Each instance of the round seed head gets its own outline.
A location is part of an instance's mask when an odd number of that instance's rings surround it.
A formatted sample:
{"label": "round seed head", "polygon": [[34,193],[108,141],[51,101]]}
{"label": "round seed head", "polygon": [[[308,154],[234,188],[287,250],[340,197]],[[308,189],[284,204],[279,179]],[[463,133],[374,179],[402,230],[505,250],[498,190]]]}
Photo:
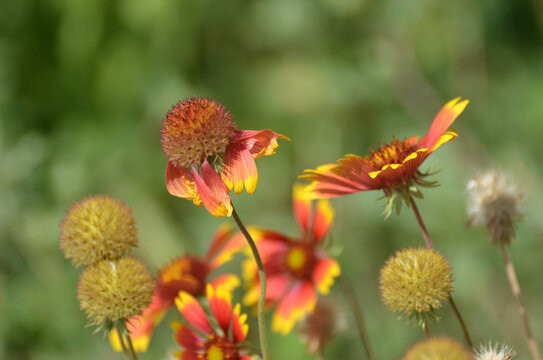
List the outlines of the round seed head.
{"label": "round seed head", "polygon": [[475,360],[509,360],[513,358],[517,353],[510,347],[511,346],[496,344],[489,343],[485,345],[481,344],[477,350],[475,354]]}
{"label": "round seed head", "polygon": [[432,315],[434,310],[438,309],[441,305],[441,301],[446,300],[449,296],[453,289],[451,268],[445,258],[436,251],[423,248],[409,248],[398,252],[386,262],[385,266],[381,269],[380,280],[381,293],[383,302],[394,312],[405,312],[408,316],[415,315]]}
{"label": "round seed head", "polygon": [[141,313],[142,310],[150,304],[154,288],[153,280],[145,265],[141,262],[131,257],[124,257],[116,260],[103,260],[85,269],[81,274],[78,286],[78,298],[81,308],[85,313],[90,323],[99,326],[106,322],[111,323],[123,321]]}
{"label": "round seed head", "polygon": [[463,348],[463,346],[458,342],[452,339],[445,337],[441,337],[439,338],[433,338],[419,342],[413,346],[407,351],[402,360],[473,360],[470,352]]}
{"label": "round seed head", "polygon": [[66,258],[71,259],[74,266],[91,265],[103,259],[114,259],[131,253],[133,247],[138,246],[135,221],[130,209],[118,200],[108,196],[94,196],[87,198],[76,204],[67,212],[66,217],[61,223],[60,246]]}
{"label": "round seed head", "polygon": [[171,162],[178,167],[189,167],[194,164],[199,166],[207,157],[222,156],[226,147],[235,136],[236,125],[232,120],[232,115],[226,111],[224,106],[213,100],[195,97],[178,103],[168,112],[162,124],[161,135],[161,142],[163,151]]}

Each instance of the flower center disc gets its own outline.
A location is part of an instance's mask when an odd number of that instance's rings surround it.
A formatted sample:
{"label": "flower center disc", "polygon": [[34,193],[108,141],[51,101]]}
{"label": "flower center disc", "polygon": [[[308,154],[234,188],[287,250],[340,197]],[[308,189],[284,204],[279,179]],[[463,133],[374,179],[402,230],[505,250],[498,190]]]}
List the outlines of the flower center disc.
{"label": "flower center disc", "polygon": [[306,246],[294,246],[288,251],[286,259],[286,265],[288,269],[291,273],[297,277],[302,277],[311,276],[312,269],[315,261],[314,256],[312,253],[312,249],[310,249]]}
{"label": "flower center disc", "polygon": [[377,150],[373,150],[368,158],[371,163],[374,170],[380,170],[384,165],[391,164],[397,164],[401,163],[406,157],[418,149],[411,139],[406,139],[402,140],[394,139],[391,144],[387,144],[383,145]]}
{"label": "flower center disc", "polygon": [[213,339],[206,344],[205,360],[239,360],[239,354],[237,346],[228,339],[224,337],[219,337]]}
{"label": "flower center disc", "polygon": [[235,136],[236,125],[232,120],[232,115],[226,111],[224,106],[213,100],[202,98],[192,98],[178,103],[168,112],[162,124],[161,134],[162,138],[161,142],[164,153],[174,165],[188,167],[201,164],[207,157],[222,156],[225,148]]}

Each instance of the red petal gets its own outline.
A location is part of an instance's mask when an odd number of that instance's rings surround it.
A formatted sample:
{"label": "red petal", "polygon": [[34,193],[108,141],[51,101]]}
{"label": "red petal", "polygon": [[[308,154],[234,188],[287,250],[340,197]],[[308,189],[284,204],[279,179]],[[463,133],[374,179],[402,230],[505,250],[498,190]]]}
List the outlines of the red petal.
{"label": "red petal", "polygon": [[237,138],[233,141],[243,143],[243,147],[247,149],[255,159],[264,156],[268,156],[274,154],[275,150],[278,146],[277,139],[291,140],[287,137],[277,133],[269,129],[257,131],[249,130],[236,130]]}
{"label": "red petal", "polygon": [[177,307],[182,316],[186,319],[188,323],[196,329],[206,334],[213,334],[213,331],[206,314],[200,305],[193,296],[183,291],[181,291],[175,301]]}
{"label": "red petal", "polygon": [[418,147],[430,149],[438,141],[440,137],[463,111],[469,102],[468,100],[460,101],[460,96],[448,102],[440,111],[435,118],[428,131],[427,135],[419,142]]}
{"label": "red petal", "polygon": [[206,159],[201,168],[201,177],[193,167],[192,172],[198,193],[205,208],[214,216],[218,217],[231,216],[232,211],[232,207],[226,186],[217,172],[209,164]]}
{"label": "red petal", "polygon": [[206,261],[209,262],[218,255],[220,251],[231,238],[233,234],[233,225],[229,222],[225,222],[220,225],[213,235],[212,240],[206,255]]}
{"label": "red petal", "polygon": [[334,211],[330,204],[329,200],[320,200],[317,204],[314,217],[313,216],[312,229],[314,240],[317,242],[324,238],[327,234],[332,224],[334,216]]}
{"label": "red petal", "polygon": [[180,323],[179,322],[179,327],[175,334],[175,338],[178,343],[186,350],[188,350],[192,352],[201,349],[202,345],[197,335],[188,327]]}
{"label": "red petal", "polygon": [[231,298],[231,294],[227,291],[221,287],[214,288],[208,284],[206,291],[206,296],[212,313],[221,329],[222,329],[224,334],[228,334],[228,331],[232,314]]}
{"label": "red petal", "polygon": [[279,332],[283,335],[287,335],[298,321],[302,320],[306,315],[314,309],[316,302],[316,294],[312,284],[310,281],[304,281],[295,285],[282,300],[277,308],[272,321],[272,331]]}
{"label": "red petal", "polygon": [[177,167],[170,162],[168,162],[167,165],[165,177],[166,187],[169,193],[175,196],[195,201],[195,203],[200,200],[195,200],[195,195],[194,181],[192,176],[190,172],[186,169]]}
{"label": "red petal", "polygon": [[293,186],[293,207],[295,218],[305,235],[308,231],[308,227],[309,219],[311,211],[311,201],[309,197],[307,192],[305,191],[306,187],[298,183]]}
{"label": "red petal", "polygon": [[313,281],[318,290],[322,294],[328,294],[331,286],[333,285],[335,278],[341,274],[341,270],[339,264],[334,260],[330,258],[326,258],[319,261],[315,267],[313,271]]}
{"label": "red petal", "polygon": [[235,343],[239,343],[245,340],[248,332],[248,325],[245,323],[247,318],[247,314],[240,314],[240,306],[241,305],[237,304],[234,309],[232,316],[232,335]]}
{"label": "red petal", "polygon": [[233,188],[236,194],[242,193],[244,186],[250,195],[255,191],[258,179],[258,175],[256,165],[252,155],[243,142],[236,141],[229,144],[226,148],[223,160],[223,166],[222,177],[225,183],[230,190]]}

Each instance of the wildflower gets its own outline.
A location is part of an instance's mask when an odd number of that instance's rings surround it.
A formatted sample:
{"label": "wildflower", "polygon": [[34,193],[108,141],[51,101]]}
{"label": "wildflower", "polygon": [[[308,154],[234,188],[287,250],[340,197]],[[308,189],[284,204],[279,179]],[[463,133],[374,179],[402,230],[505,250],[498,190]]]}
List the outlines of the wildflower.
{"label": "wildflower", "polygon": [[499,175],[494,171],[490,171],[470,180],[467,185],[468,195],[468,208],[469,224],[475,226],[486,226],[489,232],[492,243],[496,245],[503,243],[508,246],[515,235],[515,226],[518,221],[522,219],[522,215],[519,209],[519,203],[522,198],[521,192],[503,175]]}
{"label": "wildflower", "polygon": [[475,360],[509,360],[513,358],[517,353],[509,346],[489,343],[486,345],[481,344],[476,352],[475,356]]}
{"label": "wildflower", "polygon": [[[298,239],[293,239],[273,231],[253,228],[251,230],[263,262],[267,278],[267,290],[265,299],[267,304],[278,303],[272,322],[272,330],[285,335],[291,331],[294,325],[314,309],[317,298],[317,291],[322,294],[328,294],[336,276],[340,276],[340,268],[338,263],[327,255],[319,246],[321,241],[329,231],[333,218],[333,210],[327,200],[320,200],[315,208],[307,197],[305,190],[301,185],[295,185],[293,192],[294,213],[302,232],[302,237]],[[260,287],[256,265],[252,258],[244,261],[244,277],[249,285],[249,289],[243,300],[245,305],[252,305],[256,303],[259,295]]]}
{"label": "wildflower", "polygon": [[417,343],[407,351],[402,360],[472,360],[471,354],[461,344],[454,340],[447,337],[441,337],[437,338],[431,338]]}
{"label": "wildflower", "polygon": [[90,265],[105,259],[115,259],[131,253],[133,247],[138,245],[136,233],[135,220],[130,209],[121,202],[109,196],[98,195],[89,197],[73,205],[67,213],[65,218],[61,223],[60,246],[66,257],[70,259],[75,266]]}
{"label": "wildflower", "polygon": [[435,317],[434,311],[441,307],[441,301],[447,299],[453,290],[451,268],[445,258],[436,251],[424,248],[409,248],[398,252],[386,262],[385,266],[381,270],[380,285],[383,302],[394,312],[404,312],[410,317],[414,316],[418,317],[422,325],[426,316]]}
{"label": "wildflower", "polygon": [[230,216],[233,210],[228,193],[233,189],[238,194],[242,192],[244,187],[250,195],[255,191],[258,178],[257,169],[254,159],[274,154],[278,146],[277,139],[289,139],[268,129],[259,131],[245,130],[236,130],[236,125],[232,120],[232,115],[220,104],[216,101],[204,98],[191,98],[178,103],[168,112],[162,124],[161,134],[162,138],[161,142],[163,150],[168,158],[166,173],[166,187],[170,194],[193,201],[198,206],[203,205],[213,215],[217,217]]}
{"label": "wildflower", "polygon": [[[218,267],[231,259],[232,255],[240,247],[234,244],[238,239],[232,236],[232,230],[230,225],[224,224],[214,234],[210,247],[205,257],[201,258],[189,255],[185,255],[172,261],[159,272],[151,304],[143,310],[142,314],[129,319],[126,326],[136,351],[141,352],[146,352],[154,330],[162,320],[167,311],[174,305],[175,299],[180,291],[184,291],[189,294],[196,297],[204,295],[207,283],[212,272]],[[232,274],[223,274],[215,277],[209,283],[214,288],[220,286],[229,292],[240,284],[238,277]],[[110,336],[110,342],[116,351],[122,350],[117,334],[113,332]]]}
{"label": "wildflower", "polygon": [[81,274],[78,286],[78,299],[80,303],[80,308],[85,311],[90,323],[110,330],[114,327],[124,323],[127,319],[141,313],[144,308],[149,305],[153,291],[153,279],[143,263],[131,257],[123,257],[116,260],[103,260],[85,269]]}
{"label": "wildflower", "polygon": [[[174,338],[185,349],[175,355],[180,359],[184,360],[191,359],[217,360],[224,359],[254,360],[249,356],[241,344],[246,338],[248,331],[248,326],[245,322],[247,318],[246,314],[241,314],[239,303],[232,309],[231,293],[219,286],[215,290],[211,285],[207,285],[206,295],[210,310],[214,319],[211,321],[202,307],[193,296],[186,292],[181,291],[175,301],[177,307],[182,316],[191,327],[179,322],[172,322],[175,333]],[[213,327],[212,322],[218,324],[218,330]]]}
{"label": "wildflower", "polygon": [[468,104],[468,100],[460,101],[460,98],[456,98],[445,105],[435,118],[426,136],[419,141],[417,136],[401,140],[395,139],[389,144],[382,145],[378,150],[372,151],[370,155],[365,157],[350,154],[339,160],[337,164],[328,164],[320,166],[314,170],[305,170],[301,177],[311,181],[308,191],[313,198],[329,198],[369,190],[383,190],[388,199],[394,200],[395,195],[399,194],[405,197],[411,192],[418,196],[417,186],[431,186],[435,184],[425,181],[424,177],[429,174],[421,173],[418,168],[431,153],[443,144],[455,138],[458,134],[452,130],[446,130],[463,111]]}
{"label": "wildflower", "polygon": [[314,311],[307,316],[299,330],[300,335],[304,340],[306,344],[308,352],[314,354],[322,351],[335,336],[344,326],[345,320],[344,314],[338,308],[337,304],[325,298],[321,297],[317,301]]}

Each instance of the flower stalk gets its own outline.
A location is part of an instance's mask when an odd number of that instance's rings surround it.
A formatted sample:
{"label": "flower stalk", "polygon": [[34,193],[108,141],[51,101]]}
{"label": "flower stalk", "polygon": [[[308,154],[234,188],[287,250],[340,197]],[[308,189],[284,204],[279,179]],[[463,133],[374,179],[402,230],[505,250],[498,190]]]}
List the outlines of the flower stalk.
{"label": "flower stalk", "polygon": [[513,264],[510,257],[508,248],[506,242],[501,242],[501,246],[505,264],[505,268],[507,276],[513,295],[517,301],[519,313],[527,339],[530,352],[534,360],[542,360],[538,346],[530,327],[528,320],[527,312],[521,297],[520,291],[520,287]]}
{"label": "flower stalk", "polygon": [[[412,196],[410,196],[410,204],[418,223],[425,241],[426,245],[429,249],[434,249],[432,240],[428,233],[417,206]],[[451,294],[448,299],[452,309],[459,322],[466,341],[470,348],[473,349],[473,344],[466,325],[455,303]]]}
{"label": "flower stalk", "polygon": [[360,338],[362,341],[367,356],[369,360],[375,360],[375,358],[371,344],[365,324],[364,318],[355,294],[351,284],[344,274],[340,275],[342,289],[347,299],[350,308],[353,313],[358,330]]}
{"label": "flower stalk", "polygon": [[269,349],[267,335],[267,330],[264,311],[266,291],[266,287],[267,283],[263,263],[257,249],[255,242],[240,218],[233,204],[231,202],[232,210],[232,215],[238,227],[243,234],[252,252],[252,254],[257,265],[260,284],[260,291],[257,309],[257,316],[259,331],[260,344],[263,360],[270,360]]}

